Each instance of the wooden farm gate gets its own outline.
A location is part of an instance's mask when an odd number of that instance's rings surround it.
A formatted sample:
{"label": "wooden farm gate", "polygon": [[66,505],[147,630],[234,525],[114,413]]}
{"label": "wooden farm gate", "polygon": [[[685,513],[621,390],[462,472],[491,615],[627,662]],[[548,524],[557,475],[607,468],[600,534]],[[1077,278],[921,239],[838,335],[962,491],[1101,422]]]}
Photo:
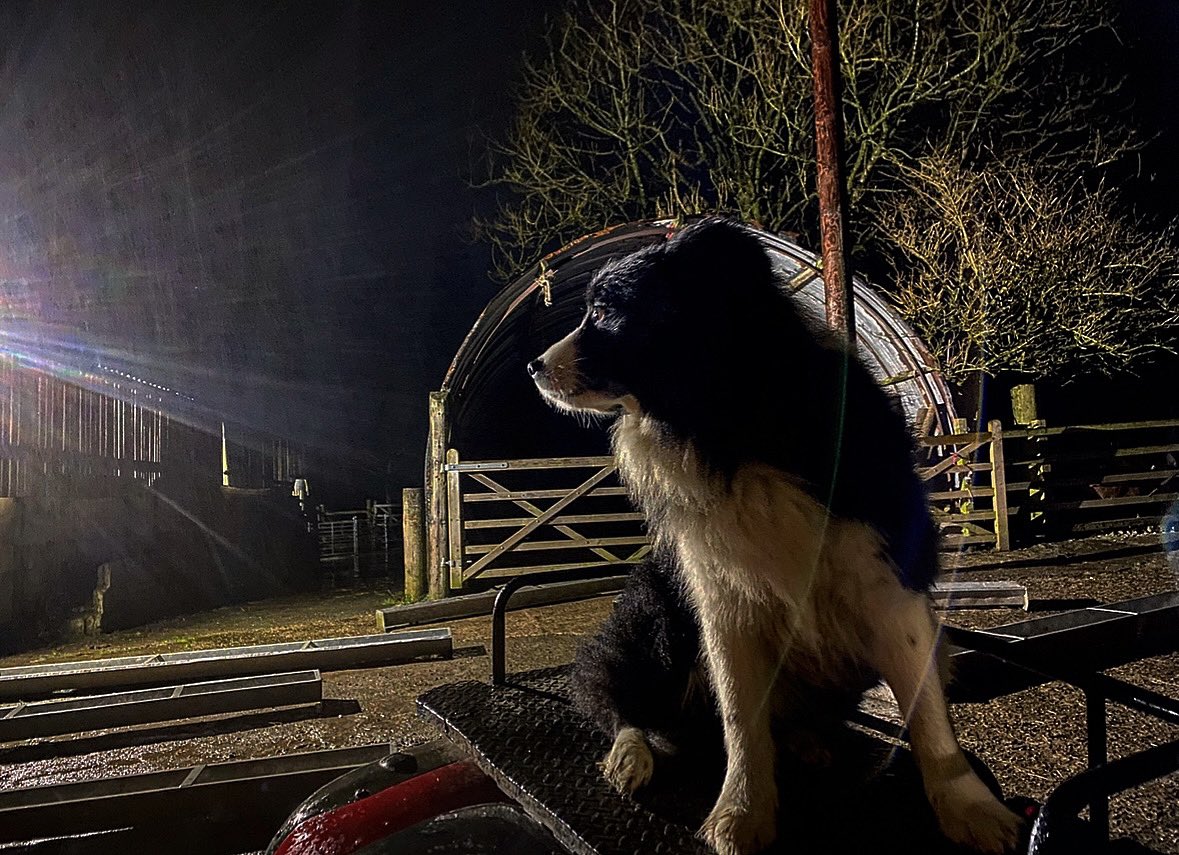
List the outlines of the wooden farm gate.
{"label": "wooden farm gate", "polygon": [[604,575],[640,561],[650,550],[641,514],[632,510],[624,489],[618,482],[615,461],[609,456],[461,461],[456,449],[447,451],[445,466],[448,540],[445,559],[451,591],[464,588],[474,580],[551,570],[602,566]]}
{"label": "wooden farm gate", "polygon": [[1153,420],[1148,421],[1052,427],[1042,423],[1006,433],[1009,494],[1020,495],[1023,508],[1018,521],[1025,538],[1057,539],[1115,529],[1140,529],[1155,525],[1176,526],[1175,511],[1179,503],[1179,420]]}
{"label": "wooden farm gate", "polygon": [[919,466],[918,473],[926,483],[932,512],[941,532],[941,548],[950,549],[971,545],[990,545],[999,550],[1010,549],[1010,517],[1013,511],[1009,506],[1004,446],[1005,436],[999,421],[991,421],[986,432],[943,435],[920,437],[918,446],[928,459],[926,466]]}

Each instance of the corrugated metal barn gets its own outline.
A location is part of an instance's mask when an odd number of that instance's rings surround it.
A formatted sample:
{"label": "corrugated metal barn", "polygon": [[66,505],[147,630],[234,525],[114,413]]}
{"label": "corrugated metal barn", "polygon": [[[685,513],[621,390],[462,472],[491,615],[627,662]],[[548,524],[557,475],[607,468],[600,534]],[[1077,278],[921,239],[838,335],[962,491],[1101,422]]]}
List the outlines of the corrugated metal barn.
{"label": "corrugated metal barn", "polygon": [[[477,575],[539,569],[536,560],[511,562],[509,552],[523,550],[535,556],[553,542],[530,540],[541,525],[555,525],[571,549],[574,543],[594,554],[578,558],[577,566],[632,563],[643,555],[642,549],[622,555],[609,549],[637,544],[634,533],[616,531],[605,537],[581,535],[530,501],[554,497],[556,470],[606,465],[598,457],[610,454],[605,432],[553,411],[542,402],[526,372],[525,364],[577,324],[584,311],[584,289],[595,271],[609,259],[666,239],[681,224],[671,221],[648,221],[616,227],[582,238],[552,254],[501,291],[489,303],[458,350],[441,387],[430,399],[430,430],[425,469],[427,562],[431,579],[446,577],[452,590]],[[859,354],[880,379],[900,397],[917,433],[947,433],[955,416],[949,389],[927,348],[877,291],[862,279],[854,281]],[[824,294],[816,257],[783,236],[760,234],[784,283],[805,311],[822,318]],[[489,529],[517,524],[521,520],[463,519],[494,498],[463,493],[459,475],[468,476],[533,517],[503,544],[468,542]],[[592,520],[618,525],[635,523],[616,508]],[[613,486],[586,487],[585,498],[617,496]],[[518,470],[524,482],[490,478],[492,470]]]}

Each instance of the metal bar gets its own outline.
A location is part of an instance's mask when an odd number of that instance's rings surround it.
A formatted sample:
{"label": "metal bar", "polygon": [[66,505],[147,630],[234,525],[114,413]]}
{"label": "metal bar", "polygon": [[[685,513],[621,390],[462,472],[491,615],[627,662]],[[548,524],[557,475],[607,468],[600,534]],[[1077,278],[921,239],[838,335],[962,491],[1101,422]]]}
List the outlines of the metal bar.
{"label": "metal bar", "polygon": [[427,658],[449,658],[453,654],[450,629],[413,630],[392,635],[360,636],[144,656],[137,656],[0,669],[0,698],[25,698],[60,690],[131,687],[198,679],[265,674],[286,670],[318,669],[323,671],[396,664]]}
{"label": "metal bar", "polygon": [[856,341],[853,284],[850,261],[845,242],[847,222],[847,197],[843,168],[843,140],[838,25],[838,14],[834,0],[811,0],[809,22],[811,40],[817,177],[816,182],[818,196],[827,324],[854,349]]}
{"label": "metal bar", "polygon": [[550,582],[566,582],[594,578],[594,573],[589,569],[569,569],[540,575],[518,576],[507,581],[497,594],[492,609],[491,659],[492,663],[492,685],[504,685],[506,681],[506,653],[505,649],[506,627],[506,610],[511,599],[520,588],[526,585],[535,585]]}
{"label": "metal bar", "polygon": [[1179,741],[1172,741],[1110,762],[1101,766],[1089,769],[1065,781],[1052,792],[1041,808],[1033,827],[1028,851],[1028,855],[1073,855],[1068,836],[1061,839],[1056,827],[1062,819],[1075,818],[1083,806],[1091,802],[1094,793],[1101,793],[1106,797],[1179,770]]}
{"label": "metal bar", "polygon": [[[440,601],[376,609],[377,628],[383,631],[445,620],[453,620],[491,614],[498,591],[492,590],[480,593],[460,595]],[[509,609],[517,610],[613,594],[622,589],[628,575],[608,575],[566,582],[547,582],[535,585],[536,576],[531,577],[512,600]],[[600,570],[615,572],[610,565],[598,564]]]}
{"label": "metal bar", "polygon": [[306,671],[181,685],[170,687],[67,700],[55,700],[18,705],[0,719],[0,741],[9,741],[249,710],[317,703],[323,698],[320,672]]}
{"label": "metal bar", "polygon": [[[0,791],[0,843],[16,843],[47,837],[133,827],[174,828],[182,823],[213,829],[248,849],[262,849],[287,814],[314,790],[355,767],[382,759],[393,753],[391,744],[381,744],[243,761],[55,785]],[[209,835],[201,837],[202,851],[242,851],[212,848]]]}

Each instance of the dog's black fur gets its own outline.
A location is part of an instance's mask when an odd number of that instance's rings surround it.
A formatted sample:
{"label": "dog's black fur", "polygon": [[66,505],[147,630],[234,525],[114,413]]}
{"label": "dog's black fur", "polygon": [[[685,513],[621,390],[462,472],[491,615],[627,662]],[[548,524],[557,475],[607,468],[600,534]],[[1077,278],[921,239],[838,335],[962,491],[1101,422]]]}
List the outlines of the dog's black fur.
{"label": "dog's black fur", "polygon": [[1014,844],[1018,822],[970,770],[953,733],[936,672],[937,627],[925,595],[937,572],[936,530],[914,462],[914,444],[903,414],[854,354],[806,319],[781,287],[764,246],[752,231],[715,218],[689,227],[667,241],[605,265],[589,282],[582,324],[528,366],[541,392],[556,407],[579,413],[619,414],[612,437],[622,477],[641,506],[666,564],[642,567],[599,634],[580,652],[576,672],[579,705],[616,741],[603,763],[604,775],[621,791],[631,793],[649,781],[653,764],[647,734],[680,730],[684,694],[702,657],[721,712],[727,766],[721,793],[699,833],[724,855],[751,852],[773,840],[777,797],[773,759],[781,745],[781,718],[823,710],[831,720],[883,673],[911,720],[914,749],[931,803],[947,836],[994,854]]}
{"label": "dog's black fur", "polygon": [[[936,532],[929,514],[925,491],[913,468],[913,442],[899,404],[883,391],[867,369],[825,331],[808,322],[780,287],[764,247],[749,229],[715,218],[687,228],[668,243],[647,248],[605,265],[589,283],[586,299],[591,310],[580,331],[578,370],[586,387],[629,394],[677,440],[689,441],[714,470],[731,475],[743,462],[764,462],[798,478],[801,486],[835,516],[868,522],[881,534],[907,588],[926,591],[936,574]],[[601,321],[594,321],[593,308],[601,310]]]}
{"label": "dog's black fur", "polygon": [[672,561],[651,556],[633,569],[609,616],[594,635],[579,647],[573,665],[574,704],[610,738],[626,724],[645,730],[668,749],[713,742],[719,747],[720,727],[705,678],[699,674],[702,652],[699,628]]}

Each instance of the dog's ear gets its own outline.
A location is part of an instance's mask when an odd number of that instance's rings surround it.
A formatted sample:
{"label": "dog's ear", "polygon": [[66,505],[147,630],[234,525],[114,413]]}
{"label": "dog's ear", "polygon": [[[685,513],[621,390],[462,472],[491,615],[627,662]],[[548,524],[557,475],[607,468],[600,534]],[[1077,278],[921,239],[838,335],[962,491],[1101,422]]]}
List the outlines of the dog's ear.
{"label": "dog's ear", "polygon": [[712,290],[718,296],[740,289],[773,287],[773,274],[770,260],[765,248],[753,231],[735,222],[719,218],[709,218],[690,226],[672,237],[664,247],[664,260],[679,283],[694,283],[701,287]]}

